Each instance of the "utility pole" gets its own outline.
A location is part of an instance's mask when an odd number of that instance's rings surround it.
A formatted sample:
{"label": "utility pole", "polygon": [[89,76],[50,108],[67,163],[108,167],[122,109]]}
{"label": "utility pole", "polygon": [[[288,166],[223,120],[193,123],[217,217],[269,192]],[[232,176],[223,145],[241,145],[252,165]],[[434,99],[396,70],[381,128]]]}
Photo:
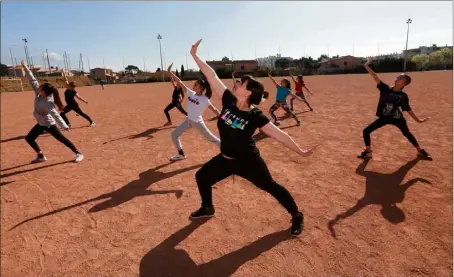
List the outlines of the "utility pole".
{"label": "utility pole", "polygon": [[125,70],[124,56],[122,54],[122,58],[123,70]]}
{"label": "utility pole", "polygon": [[143,56],[143,71],[145,72],[146,71],[145,66],[145,59]]}
{"label": "utility pole", "polygon": [[105,61],[104,57],[103,59],[103,63],[104,69],[106,68]]}
{"label": "utility pole", "polygon": [[160,56],[161,64],[162,78],[164,82],[165,80],[164,70],[163,65],[162,52],[162,48],[161,41],[162,37],[159,33],[157,37],[157,38],[159,42],[160,50]]}
{"label": "utility pole", "polygon": [[89,58],[87,55],[87,61],[88,65],[89,73],[91,72],[90,61],[89,62]]}
{"label": "utility pole", "polygon": [[187,53],[186,51],[186,71],[190,70],[189,69],[188,66]]}
{"label": "utility pole", "polygon": [[81,72],[83,75],[84,71],[83,57],[82,53],[80,53],[80,58],[81,68]]}
{"label": "utility pole", "polygon": [[408,45],[409,31],[410,23],[411,25],[412,21],[410,18],[406,21],[407,27],[407,36],[406,41],[405,56],[403,68],[403,72],[405,73],[406,71],[406,67],[408,56]]}
{"label": "utility pole", "polygon": [[70,72],[72,68],[71,65],[70,60],[70,56],[68,53],[67,57],[69,66],[69,70]]}
{"label": "utility pole", "polygon": [[49,69],[49,74],[51,74],[52,73],[50,63],[48,54],[48,50],[46,49],[47,60]]}
{"label": "utility pole", "polygon": [[9,48],[10,51],[11,61],[12,64],[14,69],[14,75],[16,79],[17,77],[17,69],[14,63],[12,52],[12,50],[13,49]]}
{"label": "utility pole", "polygon": [[30,60],[28,49],[27,42],[29,41],[25,38],[21,39],[24,41],[25,45],[24,44],[24,49],[26,57],[27,65],[28,63],[31,67],[32,69],[33,67],[33,66]]}

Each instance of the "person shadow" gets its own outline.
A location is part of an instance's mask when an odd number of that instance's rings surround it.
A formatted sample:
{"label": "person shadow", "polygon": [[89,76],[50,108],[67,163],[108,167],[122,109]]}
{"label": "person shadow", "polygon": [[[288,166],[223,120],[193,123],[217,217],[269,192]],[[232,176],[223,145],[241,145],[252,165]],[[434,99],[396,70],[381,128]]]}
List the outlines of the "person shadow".
{"label": "person shadow", "polygon": [[[193,221],[182,229],[173,234],[147,253],[142,259],[140,263],[139,272],[139,277],[151,277],[174,276],[196,277],[207,276],[225,277],[230,276],[240,267],[245,263],[256,258],[264,252],[271,249],[280,243],[291,238],[288,230],[281,231],[269,234],[233,252],[227,254],[221,257],[206,263],[198,265],[191,258],[189,254],[184,250],[175,248],[200,226],[210,219],[199,219]],[[200,246],[205,246],[201,241]]]}
{"label": "person shadow", "polygon": [[167,163],[145,171],[139,174],[139,179],[130,182],[124,186],[112,192],[106,193],[90,199],[68,206],[37,216],[25,220],[13,226],[10,230],[14,229],[25,223],[77,207],[84,205],[88,203],[100,200],[105,200],[89,209],[90,213],[98,212],[118,206],[137,197],[173,193],[178,198],[182,197],[183,191],[181,190],[162,190],[158,191],[152,190],[148,190],[148,187],[157,182],[170,178],[174,176],[200,167],[203,164],[194,165],[189,167],[178,169],[174,171],[163,173],[158,170],[172,163]]}
{"label": "person shadow", "polygon": [[104,145],[109,143],[125,139],[130,139],[147,138],[147,140],[154,138],[153,135],[159,131],[169,129],[173,129],[176,127],[172,126],[167,128],[155,127],[148,129],[140,133],[119,138],[108,141],[103,143]]}
{"label": "person shadow", "polygon": [[431,184],[431,182],[423,178],[414,178],[403,184],[402,183],[406,175],[422,158],[415,158],[399,168],[397,171],[389,174],[367,171],[365,169],[369,161],[369,159],[364,160],[358,167],[355,173],[366,178],[366,186],[365,193],[362,199],[358,200],[355,206],[340,214],[339,214],[333,219],[329,221],[328,226],[332,236],[336,238],[336,234],[334,227],[338,222],[349,217],[358,212],[365,207],[372,204],[381,205],[381,213],[384,218],[394,224],[402,223],[406,217],[404,213],[396,204],[403,202],[407,190],[412,186],[419,182]]}

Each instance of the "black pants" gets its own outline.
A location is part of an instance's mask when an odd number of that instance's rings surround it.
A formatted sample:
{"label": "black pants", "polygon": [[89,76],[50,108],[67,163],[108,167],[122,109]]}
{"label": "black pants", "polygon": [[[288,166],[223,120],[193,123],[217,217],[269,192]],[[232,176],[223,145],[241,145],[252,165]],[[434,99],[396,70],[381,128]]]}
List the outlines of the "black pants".
{"label": "black pants", "polygon": [[62,143],[70,149],[75,153],[79,153],[79,152],[76,148],[61,132],[56,125],[52,125],[49,127],[42,126],[38,124],[36,124],[31,130],[28,134],[25,139],[30,146],[38,153],[41,151],[40,148],[36,142],[36,140],[42,133],[46,131],[49,133],[56,139]]}
{"label": "black pants", "polygon": [[410,142],[414,147],[418,147],[419,145],[416,139],[410,131],[407,124],[406,120],[402,118],[403,119],[396,119],[378,118],[377,120],[372,123],[363,130],[363,136],[366,147],[371,145],[371,141],[370,134],[374,131],[386,125],[393,125],[400,129],[400,130],[403,134]]}
{"label": "black pants", "polygon": [[257,187],[269,193],[292,215],[296,214],[298,212],[298,208],[293,198],[285,188],[274,181],[263,159],[259,157],[251,159],[239,160],[234,160],[228,159],[219,154],[206,163],[202,168],[197,171],[196,176],[197,185],[202,199],[202,207],[209,207],[213,206],[212,201],[212,186],[218,182],[228,177],[233,174],[240,176],[254,184]]}
{"label": "black pants", "polygon": [[165,109],[164,112],[169,122],[171,121],[169,113],[170,109],[171,110],[175,107],[183,114],[186,116],[187,116],[187,112],[184,109],[181,104],[181,102],[173,100]]}
{"label": "black pants", "polygon": [[66,124],[70,125],[70,123],[66,115],[68,113],[71,111],[75,111],[78,114],[83,117],[90,122],[90,125],[93,122],[91,118],[81,110],[78,104],[73,104],[65,106],[63,110],[60,114],[63,119],[66,123]]}
{"label": "black pants", "polygon": [[296,115],[290,110],[286,101],[276,101],[270,108],[269,112],[271,115],[271,116],[275,122],[278,121],[278,120],[274,112],[280,108],[282,108],[288,113],[296,120],[298,121],[298,119]]}

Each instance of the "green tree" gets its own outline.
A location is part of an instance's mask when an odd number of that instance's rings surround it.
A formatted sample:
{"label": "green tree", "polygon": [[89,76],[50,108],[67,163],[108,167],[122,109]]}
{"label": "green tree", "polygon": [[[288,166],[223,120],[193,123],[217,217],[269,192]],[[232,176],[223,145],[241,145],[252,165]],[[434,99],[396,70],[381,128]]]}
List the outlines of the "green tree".
{"label": "green tree", "polygon": [[453,49],[451,48],[446,48],[439,50],[431,54],[430,55],[430,63],[433,64],[441,65],[442,64],[452,64],[453,56]]}
{"label": "green tree", "polygon": [[125,71],[132,75],[136,74],[141,71],[139,69],[137,66],[132,65],[128,65],[125,69]]}
{"label": "green tree", "polygon": [[181,75],[183,78],[185,74],[185,70],[183,65],[181,65],[181,71],[180,69]]}
{"label": "green tree", "polygon": [[178,70],[177,69],[175,75],[178,77],[180,77]]}
{"label": "green tree", "polygon": [[424,67],[429,61],[429,56],[425,54],[418,54],[420,55],[416,55],[411,58],[411,62],[415,63],[416,64],[421,67]]}
{"label": "green tree", "polygon": [[8,69],[7,65],[3,64],[0,64],[0,76],[8,76]]}

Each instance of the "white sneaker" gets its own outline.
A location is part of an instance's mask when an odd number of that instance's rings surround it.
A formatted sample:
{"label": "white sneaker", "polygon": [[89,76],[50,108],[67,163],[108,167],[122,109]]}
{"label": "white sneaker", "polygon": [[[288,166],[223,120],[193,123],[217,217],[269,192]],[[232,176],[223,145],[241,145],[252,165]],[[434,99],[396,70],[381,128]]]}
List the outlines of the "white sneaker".
{"label": "white sneaker", "polygon": [[38,156],[37,158],[31,161],[31,163],[38,163],[47,161],[47,158],[45,156],[41,157]]}
{"label": "white sneaker", "polygon": [[84,155],[80,153],[78,154],[76,154],[75,162],[77,163],[82,161],[84,159]]}
{"label": "white sneaker", "polygon": [[96,125],[94,121],[90,124],[90,127],[94,127]]}
{"label": "white sneaker", "polygon": [[182,160],[186,158],[184,155],[178,154],[170,158],[170,161],[177,161]]}

